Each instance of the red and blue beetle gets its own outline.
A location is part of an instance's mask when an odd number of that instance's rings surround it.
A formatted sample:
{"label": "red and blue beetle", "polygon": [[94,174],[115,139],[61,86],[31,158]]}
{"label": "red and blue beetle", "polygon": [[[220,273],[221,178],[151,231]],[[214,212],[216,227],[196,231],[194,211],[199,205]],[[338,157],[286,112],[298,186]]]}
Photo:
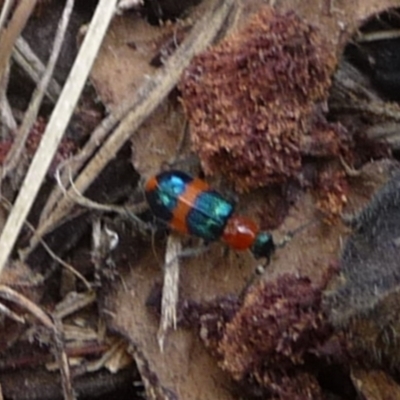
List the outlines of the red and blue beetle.
{"label": "red and blue beetle", "polygon": [[145,186],[145,195],[152,213],[159,219],[163,221],[176,231],[186,234],[190,234],[201,238],[208,242],[215,241],[221,239],[232,248],[236,250],[250,250],[255,258],[270,258],[276,248],[271,234],[260,230],[252,220],[234,214],[235,208],[233,203],[214,190],[212,190],[206,182],[198,178],[194,178],[181,171],[171,170],[162,172],[148,180]]}

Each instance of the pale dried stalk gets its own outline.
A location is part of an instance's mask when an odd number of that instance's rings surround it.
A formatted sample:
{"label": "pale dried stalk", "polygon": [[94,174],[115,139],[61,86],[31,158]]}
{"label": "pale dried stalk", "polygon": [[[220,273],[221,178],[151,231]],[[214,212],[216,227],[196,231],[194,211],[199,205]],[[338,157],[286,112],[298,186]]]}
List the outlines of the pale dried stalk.
{"label": "pale dried stalk", "polygon": [[21,155],[25,148],[25,144],[32,127],[36,120],[45,92],[53,74],[61,49],[74,4],[74,0],[68,0],[66,4],[58,26],[54,41],[53,48],[46,68],[43,76],[33,94],[28,109],[25,114],[21,125],[17,132],[14,142],[4,161],[3,175],[3,179],[11,174],[18,166],[21,160]]}
{"label": "pale dried stalk", "polygon": [[[16,40],[12,55],[13,59],[37,85],[40,81],[45,72],[45,67],[41,60],[38,58],[29,45],[21,36]],[[61,92],[61,88],[57,81],[52,77],[46,89],[46,94],[49,100],[55,104]]]}
{"label": "pale dried stalk", "polygon": [[166,251],[164,273],[164,278],[162,295],[161,314],[161,319],[157,337],[160,350],[163,352],[165,339],[169,329],[172,328],[176,329],[177,319],[177,306],[179,294],[178,287],[179,289],[179,276],[180,264],[179,255],[182,251],[182,246],[180,237],[172,234],[168,236]]}
{"label": "pale dried stalk", "polygon": [[87,362],[86,364],[86,368],[85,368],[87,372],[94,372],[99,370],[105,366],[106,362],[112,358],[118,351],[126,346],[125,342],[121,339],[114,339],[114,340],[110,348],[103,354],[101,358],[92,362]]}
{"label": "pale dried stalk", "polygon": [[5,0],[3,4],[3,5],[0,16],[0,31],[4,28],[10,12],[14,4],[14,1],[16,0]]}
{"label": "pale dried stalk", "polygon": [[22,317],[18,315],[18,314],[14,312],[9,308],[4,305],[5,304],[0,303],[0,313],[1,315],[9,318],[14,321],[19,323],[24,324],[26,323],[26,320]]}
{"label": "pale dried stalk", "polygon": [[[141,88],[133,95],[130,107],[132,111],[123,119],[115,131],[107,140],[94,157],[88,164],[77,179],[75,186],[79,192],[83,193],[94,180],[109,161],[113,159],[118,151],[152,112],[156,109],[178,82],[183,71],[189,64],[193,57],[212,43],[235,5],[235,0],[216,1],[203,17],[195,26],[182,44],[170,58],[163,69],[143,84]],[[67,216],[74,203],[70,196],[65,196],[57,205],[53,212],[40,224],[35,235],[32,239],[28,252],[36,246],[40,237],[52,230]],[[112,126],[114,117],[104,121]],[[72,195],[73,189],[69,189]]]}
{"label": "pale dried stalk", "polygon": [[55,348],[55,354],[56,360],[60,369],[63,394],[64,400],[77,400],[73,389],[72,383],[70,366],[68,357],[65,348],[65,343],[63,331],[63,326],[61,320],[54,318],[55,328],[54,334],[53,336]]}
{"label": "pale dried stalk", "polygon": [[14,14],[7,28],[2,31],[0,37],[0,77],[2,77],[11,55],[14,44],[16,40],[20,35],[38,0],[31,0],[29,1],[20,1]]}
{"label": "pale dried stalk", "polygon": [[13,131],[15,131],[17,127],[17,124],[13,115],[11,107],[8,101],[7,95],[7,91],[9,80],[10,69],[9,65],[8,65],[3,76],[0,80],[0,108],[1,128],[1,133],[0,133],[2,140],[9,139]]}
{"label": "pale dried stalk", "polygon": [[55,329],[53,322],[50,317],[37,305],[26,297],[5,285],[0,285],[0,298],[4,299],[18,305],[20,307],[27,311],[31,314],[37,319],[47,328],[54,333]]}
{"label": "pale dried stalk", "polygon": [[[71,265],[66,262],[56,255],[42,238],[41,244],[45,250],[50,256],[55,261],[61,265],[74,275],[83,282],[89,292],[92,289],[90,284],[84,276]],[[12,206],[6,198],[2,197],[3,206],[8,210],[12,210]],[[31,232],[35,233],[35,228],[27,221],[25,221],[25,224]]]}
{"label": "pale dried stalk", "polygon": [[4,267],[12,250],[27,215],[32,205],[66,128],[84,85],[114,12],[117,0],[100,0],[79,53],[57,104],[54,110],[21,188],[11,213],[0,237],[0,273]]}

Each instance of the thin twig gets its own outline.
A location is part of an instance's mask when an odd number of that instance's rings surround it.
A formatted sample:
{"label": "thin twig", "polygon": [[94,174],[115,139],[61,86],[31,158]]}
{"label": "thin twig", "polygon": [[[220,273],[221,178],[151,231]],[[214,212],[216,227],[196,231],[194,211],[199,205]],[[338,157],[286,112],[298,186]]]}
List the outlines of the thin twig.
{"label": "thin twig", "polygon": [[11,308],[6,307],[4,304],[0,303],[0,314],[1,314],[17,322],[24,324],[26,323],[25,319],[14,312],[9,309]]}
{"label": "thin twig", "polygon": [[[53,312],[53,316],[61,320],[82,309],[92,304],[96,301],[96,294],[95,290],[90,292],[80,293],[73,292],[68,294],[64,300],[57,304]],[[73,300],[71,302],[71,296]]]}
{"label": "thin twig", "polygon": [[358,177],[362,174],[362,170],[357,170],[352,167],[349,165],[347,163],[343,157],[341,156],[339,156],[339,160],[345,171],[347,176],[352,177]]}
{"label": "thin twig", "polygon": [[[38,149],[33,159],[18,196],[0,237],[0,274],[3,269],[13,248],[19,233],[35,199],[42,182],[59,144],[85,83],[113,15],[117,0],[100,0],[90,25],[88,31],[61,95],[44,133]],[[19,4],[25,4],[31,2],[22,2]]]}
{"label": "thin twig", "polygon": [[362,102],[347,104],[339,104],[333,103],[330,108],[336,112],[350,112],[352,113],[357,112],[366,113],[380,117],[390,119],[396,121],[400,121],[400,111],[399,107],[395,104],[386,103],[382,101],[383,102],[376,102],[372,103]]}
{"label": "thin twig", "polygon": [[52,51],[46,68],[43,76],[33,94],[30,102],[29,107],[24,116],[23,122],[19,128],[12,146],[5,159],[3,171],[3,178],[10,175],[18,166],[21,159],[21,155],[25,148],[25,144],[33,125],[36,120],[45,92],[53,74],[61,49],[74,5],[74,0],[67,0],[63,13],[59,22],[55,37]]}
{"label": "thin twig", "polygon": [[[121,122],[118,127],[98,151],[76,180],[76,187],[79,192],[83,193],[123,145],[146,119],[162,102],[177,83],[183,71],[187,67],[194,56],[210,45],[219,32],[222,26],[231,12],[236,2],[235,0],[228,0],[221,2],[216,0],[213,5],[203,17],[195,26],[179,48],[167,61],[165,67],[142,85],[133,96],[130,105],[132,110]],[[36,246],[38,238],[50,231],[62,221],[69,212],[74,203],[68,196],[60,200],[52,213],[38,226],[37,236],[31,240],[30,250]],[[112,125],[116,123],[113,117],[102,122]]]}
{"label": "thin twig", "polygon": [[396,39],[400,37],[400,30],[398,29],[394,29],[390,30],[380,31],[365,33],[359,33],[356,37],[356,41],[359,43],[371,42],[376,41],[387,40]]}
{"label": "thin twig", "polygon": [[7,92],[9,80],[10,68],[8,64],[1,80],[0,81],[0,108],[2,128],[1,136],[2,140],[9,139],[11,133],[15,131],[17,127],[17,125],[7,98]]}
{"label": "thin twig", "polygon": [[82,195],[78,190],[72,180],[72,176],[70,176],[70,183],[72,191],[67,191],[62,182],[60,175],[59,170],[57,170],[55,176],[57,183],[62,191],[65,195],[70,197],[75,203],[89,209],[105,212],[113,212],[125,217],[129,217],[133,213],[135,214],[143,212],[147,207],[146,203],[141,203],[136,206],[133,206],[129,208],[110,204],[104,204],[96,202]]}
{"label": "thin twig", "polygon": [[56,357],[60,367],[63,385],[64,398],[67,400],[74,400],[75,398],[72,388],[68,358],[65,352],[62,337],[62,327],[61,322],[56,320],[55,325],[50,317],[37,305],[23,295],[4,285],[0,285],[0,297],[17,305],[29,312],[47,328],[50,330],[53,335],[56,351]]}
{"label": "thin twig", "polygon": [[[59,256],[58,257],[42,238],[40,243],[48,254],[53,258],[53,260],[60,264],[79,279],[81,280],[88,290],[89,291],[93,290],[90,284],[82,274],[77,271],[74,267],[63,260]],[[5,197],[1,197],[2,203],[3,201],[3,206],[9,210],[13,207]],[[31,230],[32,233],[36,232],[34,226],[27,221],[25,221],[25,225]],[[21,253],[21,259],[23,256]]]}
{"label": "thin twig", "polygon": [[103,354],[101,358],[92,362],[87,363],[85,368],[87,372],[94,372],[104,367],[105,363],[112,357],[122,348],[126,347],[126,343],[121,339],[115,339],[114,342],[108,350]]}
{"label": "thin twig", "polygon": [[[12,56],[14,60],[37,85],[38,85],[42,77],[45,73],[45,66],[39,58],[38,58],[29,45],[23,38],[24,37],[19,37],[16,41],[13,51]],[[55,104],[61,93],[61,87],[55,79],[52,77],[45,92],[49,100]],[[53,50],[54,53],[54,47]]]}
{"label": "thin twig", "polygon": [[71,374],[69,362],[69,359],[66,353],[65,347],[62,320],[53,317],[55,322],[55,329],[53,333],[54,347],[56,360],[58,364],[61,373],[61,377],[64,400],[75,400],[76,398],[72,385]]}
{"label": "thin twig", "polygon": [[13,303],[16,304],[32,314],[35,317],[47,328],[54,332],[55,328],[53,323],[49,316],[37,305],[23,295],[4,285],[0,285],[0,297]]}
{"label": "thin twig", "polygon": [[179,272],[180,268],[179,255],[182,250],[181,238],[173,234],[168,236],[165,259],[164,278],[162,294],[161,319],[157,337],[160,350],[163,352],[165,339],[168,332],[171,327],[176,329],[177,319],[177,307],[179,292],[178,290],[179,286]]}
{"label": "thin twig", "polygon": [[20,35],[38,0],[33,0],[29,1],[20,1],[14,14],[7,28],[6,28],[1,32],[0,41],[0,77],[2,77],[11,55],[14,44],[16,40]]}
{"label": "thin twig", "polygon": [[0,18],[0,31],[3,30],[11,10],[14,4],[15,0],[5,0],[1,11]]}

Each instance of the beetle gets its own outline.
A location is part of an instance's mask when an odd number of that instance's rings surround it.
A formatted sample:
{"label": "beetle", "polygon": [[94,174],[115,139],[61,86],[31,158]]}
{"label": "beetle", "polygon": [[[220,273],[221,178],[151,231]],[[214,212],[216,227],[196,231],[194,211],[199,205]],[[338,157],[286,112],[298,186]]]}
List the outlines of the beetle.
{"label": "beetle", "polygon": [[173,229],[181,233],[193,235],[203,239],[207,242],[222,240],[233,249],[241,251],[250,250],[256,259],[266,257],[268,261],[276,248],[272,235],[268,232],[260,230],[255,222],[250,219],[235,214],[235,205],[209,186],[204,180],[193,177],[179,170],[171,170],[162,172],[150,178],[145,185],[145,196],[151,210],[155,217],[165,222]]}

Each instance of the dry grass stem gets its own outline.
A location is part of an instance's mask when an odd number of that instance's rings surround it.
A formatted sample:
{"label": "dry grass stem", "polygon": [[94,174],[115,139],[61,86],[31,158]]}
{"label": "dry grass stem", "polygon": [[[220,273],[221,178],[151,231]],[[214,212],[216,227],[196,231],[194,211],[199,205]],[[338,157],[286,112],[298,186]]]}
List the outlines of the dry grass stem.
{"label": "dry grass stem", "polygon": [[26,323],[25,319],[17,314],[1,303],[0,304],[0,314],[1,314],[17,322],[24,324]]}
{"label": "dry grass stem", "polygon": [[47,66],[41,79],[37,87],[32,96],[28,109],[25,114],[21,125],[17,132],[13,145],[8,153],[4,162],[3,173],[3,178],[10,175],[18,166],[20,162],[22,153],[25,148],[25,144],[32,127],[36,120],[44,95],[52,76],[59,56],[74,4],[74,0],[67,0],[63,13],[59,22],[54,41],[53,47]]}
{"label": "dry grass stem", "polygon": [[70,183],[72,191],[67,191],[62,182],[59,170],[56,171],[55,177],[59,187],[64,194],[72,199],[75,203],[80,205],[83,207],[94,210],[105,212],[113,212],[127,217],[131,212],[136,213],[144,211],[147,206],[143,207],[143,202],[136,208],[135,206],[129,209],[125,207],[112,205],[113,204],[102,204],[94,201],[82,195],[78,190],[74,184],[72,180],[72,176],[70,174]]}
{"label": "dry grass stem", "polygon": [[[2,77],[4,73],[12,52],[12,50],[16,40],[20,35],[38,0],[32,0],[30,1],[20,1],[8,26],[1,32],[0,39],[0,77]],[[10,7],[6,3],[5,6]]]}
{"label": "dry grass stem", "polygon": [[[13,51],[12,56],[14,60],[27,74],[36,84],[40,84],[39,83],[45,73],[45,67],[41,60],[38,58],[29,45],[22,37],[19,37],[16,42]],[[61,93],[61,88],[57,81],[52,77],[45,92],[45,93],[49,99],[55,104]]]}
{"label": "dry grass stem", "polygon": [[157,337],[160,350],[163,351],[166,336],[170,328],[176,329],[177,319],[176,312],[179,294],[179,276],[180,262],[179,255],[182,251],[182,246],[180,237],[172,234],[168,236],[165,259],[164,278],[162,294],[161,315],[161,319]]}
{"label": "dry grass stem", "polygon": [[76,398],[73,388],[72,383],[70,366],[68,357],[65,348],[63,330],[63,326],[61,320],[55,318],[54,345],[55,343],[55,354],[58,365],[60,369],[61,375],[63,394],[65,400],[75,400]]}
{"label": "dry grass stem", "polygon": [[365,113],[379,117],[384,117],[388,119],[396,121],[400,121],[400,110],[396,104],[385,103],[384,101],[381,101],[373,103],[369,103],[362,101],[351,104],[343,104],[341,105],[337,104],[333,104],[331,108],[333,110],[336,112],[356,112]]}
{"label": "dry grass stem", "polygon": [[88,31],[61,95],[44,133],[38,149],[34,157],[3,231],[0,237],[0,273],[4,267],[13,248],[22,226],[33,203],[50,164],[52,160],[81,93],[108,26],[113,16],[117,0],[100,0],[90,25]]}
{"label": "dry grass stem", "polygon": [[[60,264],[75,276],[82,281],[82,282],[86,287],[89,291],[93,290],[90,284],[85,277],[81,274],[71,265],[66,262],[54,253],[52,250],[42,238],[40,243],[53,260]],[[8,201],[6,198],[2,197],[2,202],[4,207],[9,210],[12,209],[12,205]],[[33,234],[35,232],[35,228],[27,221],[24,223]],[[22,261],[23,258],[23,252],[20,252],[20,257]]]}
{"label": "dry grass stem", "polygon": [[96,301],[96,294],[93,290],[92,292],[80,293],[72,292],[73,297],[68,294],[66,298],[59,303],[57,305],[54,312],[53,311],[53,316],[61,320],[66,317],[92,304]]}
{"label": "dry grass stem", "polygon": [[2,31],[7,21],[11,10],[14,4],[15,0],[5,0],[2,7],[0,17],[0,31]]}
{"label": "dry grass stem", "polygon": [[0,81],[0,103],[1,129],[2,127],[1,135],[2,139],[8,139],[11,133],[16,130],[17,126],[14,116],[12,112],[11,107],[8,101],[7,94],[8,84],[9,80],[10,68],[8,64],[1,80]]}
{"label": "dry grass stem", "polygon": [[37,319],[47,328],[54,332],[55,328],[53,323],[49,316],[38,306],[30,300],[24,296],[9,287],[4,285],[0,285],[0,297],[15,304],[16,304],[31,314]]}
{"label": "dry grass stem", "polygon": [[94,372],[99,370],[104,367],[105,363],[114,356],[115,352],[116,353],[122,348],[126,346],[124,341],[120,339],[115,339],[109,350],[106,351],[101,358],[92,362],[88,362],[86,366],[86,371],[89,372]]}
{"label": "dry grass stem", "polygon": [[400,30],[398,29],[394,29],[390,30],[380,31],[365,33],[361,33],[358,35],[356,37],[357,42],[362,43],[376,41],[384,40],[388,40],[400,38]]}

